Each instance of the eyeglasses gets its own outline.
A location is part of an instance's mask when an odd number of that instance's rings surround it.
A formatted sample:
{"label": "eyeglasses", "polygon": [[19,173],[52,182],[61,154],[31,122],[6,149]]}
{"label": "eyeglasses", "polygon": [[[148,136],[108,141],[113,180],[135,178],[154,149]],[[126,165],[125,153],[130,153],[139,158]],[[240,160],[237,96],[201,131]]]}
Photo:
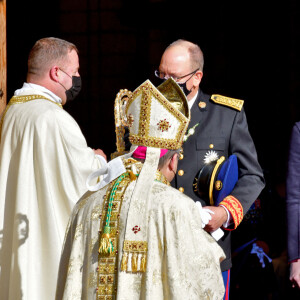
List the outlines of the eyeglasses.
{"label": "eyeglasses", "polygon": [[191,75],[193,75],[200,69],[198,68],[192,72],[185,75],[179,77],[173,76],[169,76],[164,73],[159,71],[160,70],[155,70],[155,72],[154,73],[157,78],[164,80],[166,80],[171,77],[177,82],[181,79],[185,77]]}

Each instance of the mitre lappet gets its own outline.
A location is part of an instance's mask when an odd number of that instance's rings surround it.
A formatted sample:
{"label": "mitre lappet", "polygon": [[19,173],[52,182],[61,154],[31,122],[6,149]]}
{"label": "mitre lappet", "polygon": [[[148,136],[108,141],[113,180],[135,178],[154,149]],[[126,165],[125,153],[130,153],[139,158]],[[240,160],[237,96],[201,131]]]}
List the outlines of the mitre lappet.
{"label": "mitre lappet", "polygon": [[[145,161],[142,169],[137,179],[137,182],[131,199],[125,234],[125,239],[123,247],[123,257],[121,266],[123,271],[127,270],[128,265],[125,261],[130,260],[131,251],[133,246],[139,247],[137,262],[137,270],[144,271],[144,259],[147,249],[147,230],[149,206],[148,196],[154,181],[156,174],[160,157],[164,150],[176,150],[181,148],[183,141],[190,119],[190,114],[186,97],[180,88],[171,77],[157,88],[148,80],[136,89],[129,100],[126,108],[126,112],[129,129],[129,139],[133,148],[131,151],[136,151],[140,154],[139,148],[146,147],[146,152]],[[140,229],[137,233],[131,229],[136,226]]]}

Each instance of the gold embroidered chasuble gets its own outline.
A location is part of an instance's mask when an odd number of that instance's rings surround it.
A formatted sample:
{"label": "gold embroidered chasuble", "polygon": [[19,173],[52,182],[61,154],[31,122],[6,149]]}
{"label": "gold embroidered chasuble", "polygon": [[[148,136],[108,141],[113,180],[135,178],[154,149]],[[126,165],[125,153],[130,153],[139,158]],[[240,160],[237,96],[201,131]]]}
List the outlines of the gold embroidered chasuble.
{"label": "gold embroidered chasuble", "polygon": [[58,269],[60,256],[67,224],[74,205],[87,190],[86,179],[89,174],[102,166],[92,150],[87,146],[86,141],[78,125],[71,115],[61,108],[55,95],[41,86],[25,83],[22,89],[16,91],[16,96],[14,104],[9,104],[4,119],[1,119],[0,166],[0,230],[2,234],[2,239],[0,255],[1,266],[0,287],[0,299],[13,300],[18,299],[33,299],[54,300]]}
{"label": "gold embroidered chasuble", "polygon": [[[61,259],[56,299],[72,300],[81,299],[118,300],[153,299],[157,300],[180,299],[223,299],[224,286],[219,262],[225,255],[213,238],[202,229],[200,216],[194,202],[189,198],[161,181],[163,176],[155,181],[150,192],[150,202],[148,218],[148,238],[147,242],[124,241],[125,232],[131,196],[136,184],[136,180],[132,180],[132,174],[138,174],[142,164],[130,159],[126,161],[127,173],[116,188],[116,181],[96,192],[89,192],[84,195],[74,208],[67,230]],[[115,186],[115,191],[110,220],[110,235],[114,252],[105,255],[98,252],[104,227],[107,221],[107,212],[110,206],[109,199]],[[137,232],[143,228],[133,222],[132,231]],[[146,253],[146,264],[143,270],[143,259]],[[124,252],[129,256],[124,259]],[[140,210],[136,206],[136,214]]]}

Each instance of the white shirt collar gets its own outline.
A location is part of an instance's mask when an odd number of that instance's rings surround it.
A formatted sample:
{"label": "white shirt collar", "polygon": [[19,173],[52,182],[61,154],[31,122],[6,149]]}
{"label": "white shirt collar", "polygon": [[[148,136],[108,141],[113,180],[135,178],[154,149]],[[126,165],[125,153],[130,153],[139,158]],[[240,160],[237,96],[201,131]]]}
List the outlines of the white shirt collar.
{"label": "white shirt collar", "polygon": [[31,83],[26,83],[25,81],[22,88],[15,91],[14,95],[17,96],[21,95],[40,94],[46,97],[50,100],[56,103],[60,103],[61,105],[62,101],[61,98],[60,98],[52,92],[44,87],[43,86]]}
{"label": "white shirt collar", "polygon": [[200,91],[197,91],[196,95],[190,100],[188,102],[189,109],[191,109],[198,95],[198,92]]}

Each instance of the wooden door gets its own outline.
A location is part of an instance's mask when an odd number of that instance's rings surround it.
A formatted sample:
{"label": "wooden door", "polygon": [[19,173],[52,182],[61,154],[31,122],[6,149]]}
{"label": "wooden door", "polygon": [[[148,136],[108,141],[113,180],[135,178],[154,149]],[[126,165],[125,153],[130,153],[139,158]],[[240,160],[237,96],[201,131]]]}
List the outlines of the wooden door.
{"label": "wooden door", "polygon": [[5,107],[7,98],[7,70],[6,39],[6,0],[0,0],[0,114],[1,114]]}

